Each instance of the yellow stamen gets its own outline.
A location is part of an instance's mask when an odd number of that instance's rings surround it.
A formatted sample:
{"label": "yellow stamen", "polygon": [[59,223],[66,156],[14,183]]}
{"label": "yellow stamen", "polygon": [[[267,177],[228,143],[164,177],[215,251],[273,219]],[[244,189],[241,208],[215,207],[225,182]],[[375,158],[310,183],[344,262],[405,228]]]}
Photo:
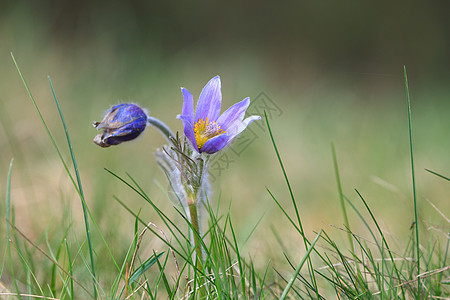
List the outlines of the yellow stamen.
{"label": "yellow stamen", "polygon": [[206,142],[207,141],[212,138],[221,134],[225,133],[226,132],[222,129],[220,127],[215,121],[209,122],[208,118],[206,118],[206,121],[202,119],[200,119],[196,122],[194,124],[194,131],[198,149],[200,150]]}

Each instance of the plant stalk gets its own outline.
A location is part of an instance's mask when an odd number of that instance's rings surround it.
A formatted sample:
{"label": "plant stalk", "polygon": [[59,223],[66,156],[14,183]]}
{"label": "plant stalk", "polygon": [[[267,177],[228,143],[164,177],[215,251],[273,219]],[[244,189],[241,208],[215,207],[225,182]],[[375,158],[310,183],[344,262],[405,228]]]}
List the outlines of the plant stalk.
{"label": "plant stalk", "polygon": [[170,141],[170,138],[174,138],[174,135],[168,126],[163,122],[156,118],[149,116],[147,116],[147,124],[156,127],[167,140]]}
{"label": "plant stalk", "polygon": [[193,204],[189,204],[189,209],[192,228],[193,232],[192,233],[196,256],[196,265],[197,271],[194,270],[194,275],[197,274],[199,288],[198,289],[200,298],[204,298],[206,294],[205,288],[203,285],[204,282],[202,278],[203,268],[203,255],[201,239],[200,232],[199,219],[197,209],[197,201]]}
{"label": "plant stalk", "polygon": [[199,222],[197,210],[197,205],[192,203],[189,207],[191,222],[193,229],[193,239],[195,247],[196,257],[198,268],[202,272],[203,257],[202,253],[202,249],[200,233]]}

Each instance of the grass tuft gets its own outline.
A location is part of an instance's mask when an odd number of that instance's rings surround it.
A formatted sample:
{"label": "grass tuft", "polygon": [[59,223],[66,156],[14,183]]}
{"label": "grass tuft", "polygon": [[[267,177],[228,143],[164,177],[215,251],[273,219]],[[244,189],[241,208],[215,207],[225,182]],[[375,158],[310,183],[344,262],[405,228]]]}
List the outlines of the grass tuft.
{"label": "grass tuft", "polygon": [[[267,113],[265,119],[269,135],[281,173],[281,183],[287,187],[289,204],[283,207],[284,200],[276,195],[275,190],[266,186],[267,192],[279,210],[282,219],[269,220],[288,224],[282,230],[272,227],[271,234],[264,234],[264,241],[254,239],[268,218],[260,218],[243,230],[235,220],[241,221],[231,212],[235,202],[223,203],[220,193],[218,199],[208,199],[199,212],[207,222],[200,232],[194,229],[181,205],[175,205],[168,210],[155,200],[155,196],[146,192],[141,182],[152,182],[126,172],[124,176],[106,169],[114,182],[120,184],[112,197],[123,211],[121,222],[112,232],[126,231],[119,243],[111,244],[112,235],[104,234],[105,218],[94,219],[86,203],[81,177],[68,127],[50,77],[48,79],[70,154],[69,165],[65,160],[25,81],[13,55],[10,54],[30,99],[65,170],[65,174],[80,198],[86,239],[77,240],[77,219],[37,237],[28,236],[17,227],[11,191],[13,160],[9,164],[5,193],[6,247],[0,271],[0,288],[6,281],[8,289],[0,291],[0,296],[15,296],[21,299],[39,298],[54,299],[102,298],[107,299],[258,299],[446,299],[450,297],[448,256],[450,240],[444,230],[436,230],[440,236],[436,237],[431,230],[422,230],[420,234],[423,244],[420,248],[418,215],[413,150],[411,107],[406,71],[404,75],[406,86],[415,225],[408,236],[393,239],[382,227],[385,222],[370,205],[376,196],[364,197],[358,188],[351,197],[344,195],[335,147],[331,144],[334,172],[338,190],[344,228],[335,225],[310,233],[305,232],[304,212],[300,213],[300,205],[295,197],[290,179],[280,152]],[[261,254],[255,250],[254,243],[262,245],[270,239],[273,253],[261,263]],[[121,193],[124,188],[139,200],[144,207],[135,208]],[[448,227],[450,218],[427,199]],[[95,245],[103,245],[107,252],[106,259],[95,254],[100,253]],[[195,254],[196,249],[204,249],[201,268]],[[426,168],[427,171],[449,182],[448,177]],[[64,211],[61,219],[69,218],[73,213]],[[8,141],[15,143],[14,137],[8,134]],[[121,228],[128,220],[131,228]],[[98,233],[91,234],[90,223]],[[162,201],[170,201],[168,192]],[[87,288],[92,283],[95,288]]]}

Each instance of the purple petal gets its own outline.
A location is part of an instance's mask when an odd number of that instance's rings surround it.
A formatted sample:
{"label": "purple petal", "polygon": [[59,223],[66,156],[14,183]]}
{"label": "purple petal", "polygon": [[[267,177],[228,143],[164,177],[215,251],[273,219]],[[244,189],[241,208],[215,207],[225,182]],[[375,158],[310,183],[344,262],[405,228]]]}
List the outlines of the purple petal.
{"label": "purple petal", "polygon": [[194,122],[194,112],[193,97],[191,93],[186,89],[185,88],[181,88],[181,89],[183,96],[184,101],[183,104],[182,115],[189,118],[190,123],[193,124]]}
{"label": "purple petal", "polygon": [[201,152],[205,152],[209,154],[212,154],[220,150],[225,147],[228,143],[230,139],[230,136],[226,134],[221,134],[207,141],[201,149]]}
{"label": "purple petal", "polygon": [[193,128],[193,124],[190,122],[189,117],[190,116],[184,116],[178,115],[177,118],[183,121],[184,128],[184,132],[185,136],[189,139],[195,150],[198,152],[198,148],[197,143],[195,137],[195,133]]}
{"label": "purple petal", "polygon": [[222,97],[221,92],[221,83],[220,78],[221,77],[217,76],[213,78],[206,84],[201,93],[197,105],[195,115],[195,121],[208,118],[211,121],[216,121],[220,114],[221,101]]}
{"label": "purple petal", "polygon": [[232,142],[232,140],[238,136],[243,130],[245,130],[250,123],[261,118],[260,116],[251,116],[242,121],[239,122],[239,126],[236,126],[236,131],[233,135],[227,134],[222,134],[211,139],[207,141],[201,149],[201,152],[205,152],[209,154],[213,154],[213,153],[217,152]]}
{"label": "purple petal", "polygon": [[233,123],[233,127],[228,129],[227,134],[231,135],[230,140],[230,141],[233,139],[243,131],[244,131],[251,122],[261,119],[261,117],[259,116],[251,116],[247,118],[243,121]]}
{"label": "purple petal", "polygon": [[235,104],[226,110],[217,120],[217,124],[220,125],[223,130],[230,134],[232,134],[228,132],[229,127],[231,130],[237,124],[243,123],[242,122],[242,121],[245,115],[245,113],[250,103],[250,97],[249,99],[248,97],[243,100]]}

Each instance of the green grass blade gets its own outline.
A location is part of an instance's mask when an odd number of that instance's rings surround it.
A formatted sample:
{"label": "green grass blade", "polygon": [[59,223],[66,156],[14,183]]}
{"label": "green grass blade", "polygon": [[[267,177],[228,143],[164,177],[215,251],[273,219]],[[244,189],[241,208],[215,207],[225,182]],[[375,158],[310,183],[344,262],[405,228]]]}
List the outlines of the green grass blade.
{"label": "green grass blade", "polygon": [[276,145],[270,125],[267,116],[265,112],[265,117],[266,123],[268,127],[270,137],[280,166],[286,182],[294,208],[301,233],[303,233],[304,235],[303,228],[297,205],[295,199],[287,174],[282,161],[281,156]]}
{"label": "green grass blade", "polygon": [[73,276],[73,269],[69,246],[67,241],[65,238],[65,243],[67,255],[68,261],[69,270],[70,278],[69,276],[70,284],[70,299],[74,300],[74,283],[72,278]]}
{"label": "green grass blade", "polygon": [[[409,90],[407,77],[406,66],[404,66],[404,73],[406,93],[408,116],[409,139],[410,143],[410,150],[411,168],[413,197],[414,203],[414,215],[415,223],[416,243],[417,275],[421,274],[420,269],[420,251],[419,230],[418,209],[417,205],[416,186],[414,165],[413,148],[412,125],[410,96],[409,95]],[[418,277],[418,283],[417,281],[418,291],[418,297],[420,300],[420,277]]]}
{"label": "green grass blade", "polygon": [[[16,247],[18,245],[13,244],[13,245],[15,248],[17,253],[18,253],[19,257],[24,264],[27,269],[27,276],[30,276],[30,280],[31,282],[31,277],[33,277],[35,284],[36,282],[36,287],[43,296],[44,294],[44,292],[41,286],[40,285],[38,280],[35,275],[32,271],[32,267],[30,265],[26,260],[23,254],[24,253],[20,251],[18,247]],[[17,294],[20,298],[20,292],[19,292]],[[28,290],[28,293],[30,293],[30,290]]]}
{"label": "green grass blade", "polygon": [[357,215],[364,224],[367,229],[373,238],[374,244],[375,242],[381,254],[382,249],[382,245],[379,244],[378,240],[375,235],[373,231],[365,219],[359,211],[348,198],[344,195],[344,198]]}
{"label": "green grass blade", "polygon": [[[67,236],[69,232],[69,228],[67,228],[58,247],[57,251],[56,256],[53,254],[51,245],[50,244],[47,233],[45,233],[45,240],[50,253],[50,254],[55,261],[59,260],[63,250],[64,245],[65,245],[64,241],[66,241]],[[56,278],[57,266],[53,263],[51,270],[51,278],[50,289],[55,296],[56,293]]]}
{"label": "green grass blade", "polygon": [[130,285],[133,283],[151,267],[156,263],[156,259],[157,260],[165,253],[164,251],[156,255],[154,255],[149,258],[136,269],[131,275],[129,279],[129,283]]}
{"label": "green grass blade", "polygon": [[339,196],[340,203],[343,216],[344,220],[345,227],[347,228],[347,233],[349,241],[350,250],[353,251],[353,243],[350,226],[347,214],[345,203],[340,176],[337,159],[334,143],[331,144],[333,161],[335,172],[335,174],[337,185]]}
{"label": "green grass blade", "polygon": [[253,294],[255,298],[258,298],[258,293],[259,295],[258,289],[256,284],[257,282],[256,276],[257,278],[256,270],[255,270],[253,261],[251,261],[251,265],[250,274],[251,282],[250,286],[251,286],[253,290]]}
{"label": "green grass blade", "polygon": [[263,276],[261,280],[260,278],[260,291],[262,299],[264,299],[264,292],[263,290],[265,285],[265,281],[268,273],[268,271],[271,263],[270,258],[265,269],[264,275]]}
{"label": "green grass blade", "polygon": [[241,248],[243,248],[252,236],[253,234],[256,230],[258,226],[259,226],[265,215],[265,212],[258,220],[251,229],[249,233],[245,239],[244,240]]}
{"label": "green grass blade", "polygon": [[63,125],[71,157],[72,162],[74,167],[75,174],[76,176],[78,189],[82,204],[83,213],[85,225],[85,229],[88,242],[88,246],[90,258],[91,270],[93,278],[94,294],[94,298],[97,298],[96,278],[94,256],[89,223],[89,219],[87,209],[87,204],[86,204],[80,176],[77,164],[70,137],[64,117],[51,80],[48,75],[48,80],[51,88],[61,121]]}
{"label": "green grass blade", "polygon": [[30,90],[25,80],[15,59],[11,51],[11,56],[20,77],[24,86],[33,105],[49,137],[52,143],[52,144],[56,151],[65,169],[65,170],[69,177],[72,183],[77,190],[78,194],[80,192],[79,191],[74,179],[70,172],[68,167],[50,131],[41,113],[33,96],[32,95]]}
{"label": "green grass blade", "polygon": [[444,179],[448,181],[450,181],[450,178],[438,173],[433,171],[429,169],[425,169],[426,171],[435,175]]}
{"label": "green grass blade", "polygon": [[[287,185],[295,212],[299,226],[300,232],[303,238],[305,250],[306,248],[307,250],[309,242],[306,237],[303,228],[298,208],[295,199],[287,174],[275,141],[268,119],[266,112],[264,110],[265,119],[268,129],[269,133],[276,155]],[[312,263],[312,261],[308,258],[309,269],[311,278],[313,282],[316,293],[317,298],[319,298],[319,294],[317,285],[314,273],[314,269]]]}
{"label": "green grass blade", "polygon": [[297,226],[294,221],[289,215],[286,211],[281,205],[279,202],[270,190],[266,186],[266,189],[269,194],[286,217],[294,228],[302,235],[302,229]]}
{"label": "green grass blade", "polygon": [[304,264],[309,258],[310,254],[312,251],[322,232],[322,229],[317,235],[309,247],[306,253],[297,267],[295,271],[284,290],[280,298],[280,300],[284,300],[287,296],[292,286],[300,271]]}
{"label": "green grass blade", "polygon": [[[359,191],[355,189],[356,192],[362,201],[369,213],[373,221],[376,226],[378,231],[381,235],[382,241],[386,248],[393,266],[395,270],[399,283],[400,282],[402,277],[399,270],[398,269],[393,258],[392,253],[390,249],[382,231],[375,217],[367,204],[367,203],[363,197],[359,192]],[[384,265],[383,253],[385,252],[383,250],[380,254],[382,255],[382,269]],[[401,286],[401,290],[404,295],[404,290]],[[381,275],[384,275],[383,271]]]}
{"label": "green grass blade", "polygon": [[[308,293],[302,290],[297,290],[294,285],[293,287],[292,285],[291,290],[293,290],[296,295],[297,295],[298,299],[306,299],[300,295],[302,294],[300,293],[306,294]],[[288,280],[286,280],[278,270],[274,268],[274,270],[277,274],[280,279],[287,284],[289,283]],[[277,286],[281,288],[281,284],[280,284]],[[293,299],[295,299],[295,297],[290,297]],[[312,299],[315,297],[309,297]],[[279,297],[278,299],[280,299]]]}
{"label": "green grass blade", "polygon": [[[168,295],[168,298],[171,299],[175,293],[176,291],[177,290],[172,291],[170,287],[169,282],[164,272],[166,268],[170,255],[170,253],[167,253],[166,258],[164,261],[164,264],[161,264],[157,259],[156,262],[160,271],[159,277],[158,278],[155,284],[155,298],[157,295],[158,289],[158,285],[162,279],[165,288]],[[155,251],[154,250],[153,253],[155,257],[156,255]]]}
{"label": "green grass blade", "polygon": [[6,196],[6,237],[8,257],[9,262],[10,266],[11,277],[13,281],[15,289],[18,295],[20,292],[15,276],[13,263],[12,259],[11,248],[11,237],[10,233],[11,215],[11,180],[13,163],[14,159],[11,159],[9,167],[9,169],[7,177]]}
{"label": "green grass blade", "polygon": [[[315,297],[310,293],[315,291],[314,286],[309,282],[308,282],[307,278],[302,275],[299,273],[297,278],[303,285],[304,283],[305,288],[301,288],[301,292],[308,295],[310,299],[315,298]],[[297,267],[294,265],[289,257],[286,253],[283,253],[285,259],[291,268],[295,271]],[[286,283],[287,285],[288,281],[283,279]],[[313,251],[318,251],[314,249],[313,249]],[[324,238],[323,235],[322,238]]]}
{"label": "green grass blade", "polygon": [[117,274],[116,278],[112,284],[110,289],[111,291],[110,295],[116,295],[116,299],[121,299],[122,295],[117,293],[119,286],[121,282],[126,280],[126,277],[125,272],[127,271],[128,263],[131,259],[133,254],[136,249],[136,245],[134,242],[135,238],[137,238],[139,234],[139,233],[135,232],[133,240],[130,244],[126,253],[123,259],[123,262],[118,274]]}
{"label": "green grass blade", "polygon": [[230,219],[230,223],[229,221],[230,228],[235,246],[239,270],[240,270],[240,274],[242,293],[242,298],[245,299],[246,299],[246,295],[245,290],[246,286],[245,285],[245,273],[244,268],[241,261],[241,255],[240,257],[239,249],[235,233],[232,225],[231,218]]}

